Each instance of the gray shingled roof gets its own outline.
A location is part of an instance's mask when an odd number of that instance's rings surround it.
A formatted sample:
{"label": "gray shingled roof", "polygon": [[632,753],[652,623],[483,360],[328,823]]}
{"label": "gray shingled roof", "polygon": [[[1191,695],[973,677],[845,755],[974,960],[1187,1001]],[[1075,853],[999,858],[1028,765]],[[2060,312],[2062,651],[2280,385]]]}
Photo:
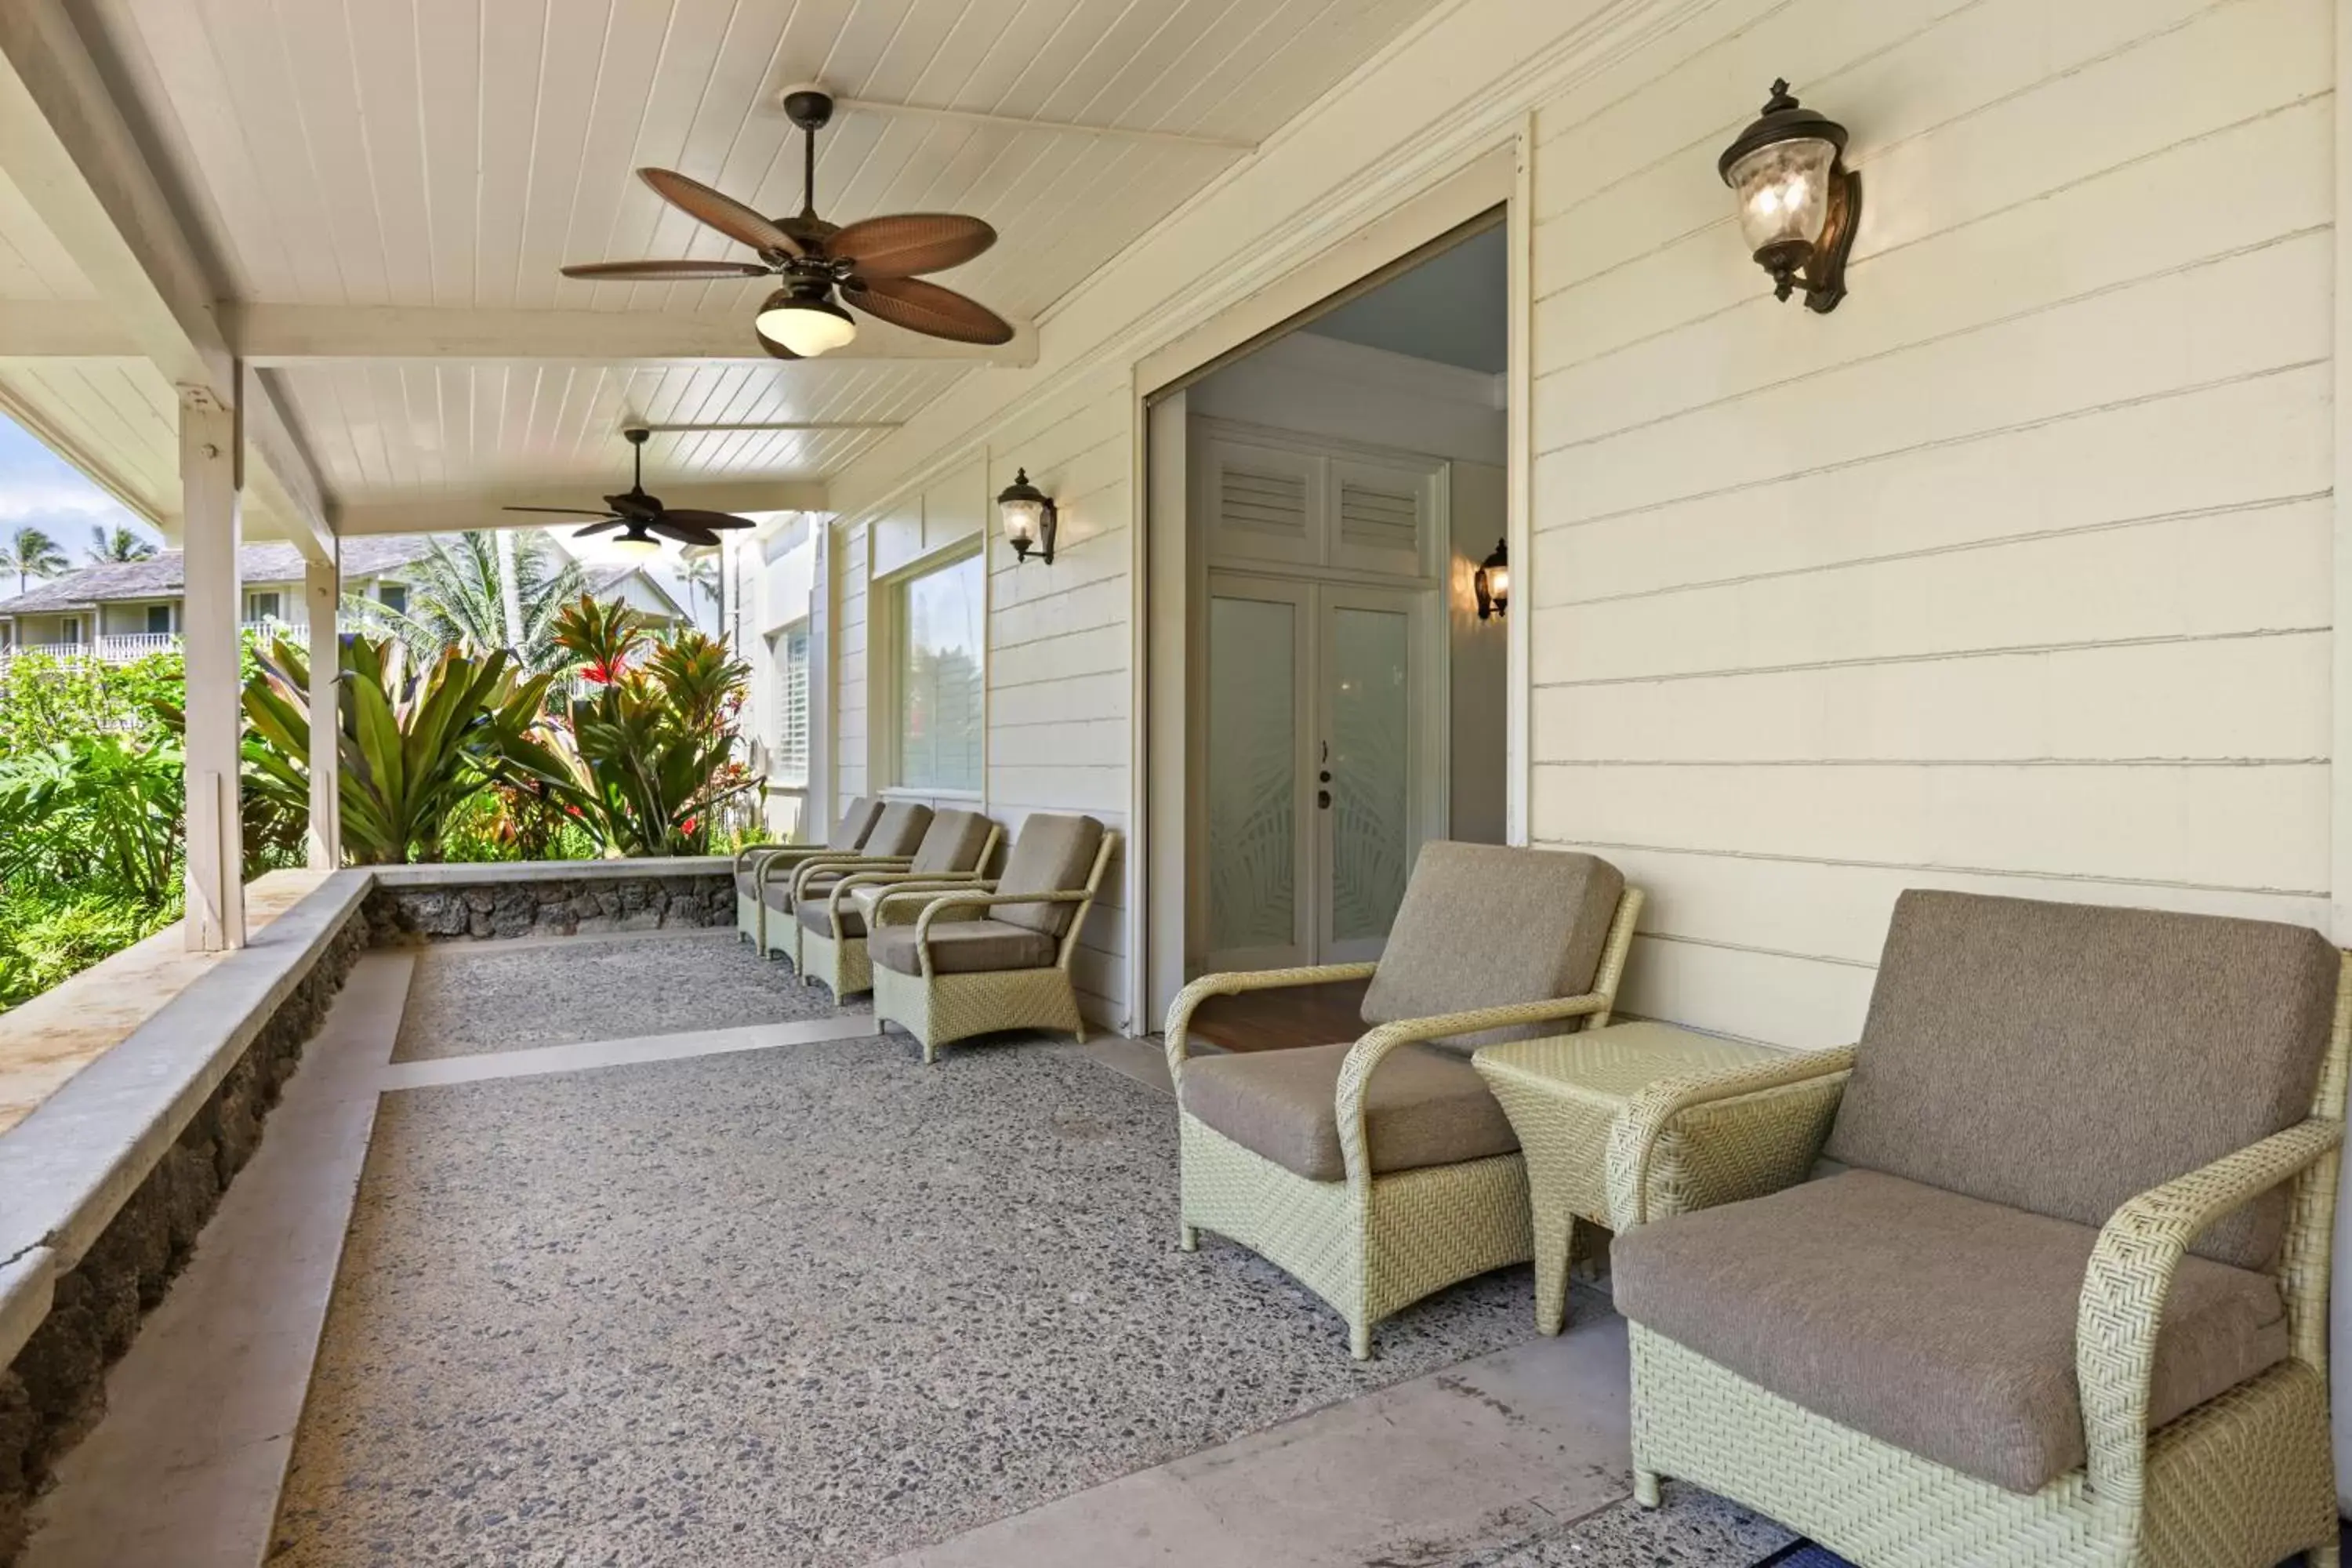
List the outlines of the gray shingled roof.
{"label": "gray shingled roof", "polygon": [[[98,604],[173,597],[184,594],[185,579],[183,552],[165,550],[142,562],[94,563],[33,584],[24,595],[0,601],[0,617],[89,608]],[[342,573],[348,578],[370,576],[410,564],[430,553],[433,541],[424,537],[351,538],[341,543]],[[247,584],[299,581],[304,574],[304,559],[291,543],[273,542],[243,546],[238,552],[239,577]]]}

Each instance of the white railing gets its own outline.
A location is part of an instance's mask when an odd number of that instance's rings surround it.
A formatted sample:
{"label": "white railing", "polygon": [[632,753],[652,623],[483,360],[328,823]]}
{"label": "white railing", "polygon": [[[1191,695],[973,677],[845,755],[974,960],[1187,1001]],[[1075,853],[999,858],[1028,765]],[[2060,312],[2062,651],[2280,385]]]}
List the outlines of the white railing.
{"label": "white railing", "polygon": [[[93,663],[122,666],[159,653],[181,652],[184,645],[182,635],[175,633],[111,634],[79,642],[0,646],[0,674],[20,655],[36,655],[69,667]],[[299,646],[307,645],[307,627],[277,621],[245,622],[240,629],[274,640],[281,636]]]}

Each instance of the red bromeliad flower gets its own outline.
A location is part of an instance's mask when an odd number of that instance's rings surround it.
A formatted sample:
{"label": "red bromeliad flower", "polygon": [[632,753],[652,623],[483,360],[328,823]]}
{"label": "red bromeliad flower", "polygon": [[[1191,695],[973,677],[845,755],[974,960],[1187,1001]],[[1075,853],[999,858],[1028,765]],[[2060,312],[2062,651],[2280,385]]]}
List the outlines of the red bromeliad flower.
{"label": "red bromeliad flower", "polygon": [[697,832],[698,824],[698,816],[690,816],[683,822],[681,830],[684,834],[690,837]]}
{"label": "red bromeliad flower", "polygon": [[609,685],[617,682],[625,672],[625,659],[617,657],[609,664],[600,661],[591,661],[584,668],[583,673],[585,679],[597,685]]}

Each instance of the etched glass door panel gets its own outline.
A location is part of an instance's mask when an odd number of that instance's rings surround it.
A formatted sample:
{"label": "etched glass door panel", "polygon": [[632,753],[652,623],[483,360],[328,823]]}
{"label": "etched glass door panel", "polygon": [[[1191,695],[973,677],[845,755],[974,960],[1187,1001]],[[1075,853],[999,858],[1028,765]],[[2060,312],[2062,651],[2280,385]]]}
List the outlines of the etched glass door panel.
{"label": "etched glass door panel", "polygon": [[1302,952],[1303,852],[1300,815],[1305,604],[1296,584],[1269,584],[1259,590],[1213,583],[1207,616],[1206,809],[1207,929],[1212,968],[1246,968],[1297,962]]}
{"label": "etched glass door panel", "polygon": [[1325,962],[1351,962],[1378,956],[1392,923],[1418,844],[1412,773],[1416,741],[1412,616],[1406,604],[1382,605],[1370,595],[1332,592],[1326,611],[1326,691],[1328,750],[1325,839],[1328,897],[1322,956]]}

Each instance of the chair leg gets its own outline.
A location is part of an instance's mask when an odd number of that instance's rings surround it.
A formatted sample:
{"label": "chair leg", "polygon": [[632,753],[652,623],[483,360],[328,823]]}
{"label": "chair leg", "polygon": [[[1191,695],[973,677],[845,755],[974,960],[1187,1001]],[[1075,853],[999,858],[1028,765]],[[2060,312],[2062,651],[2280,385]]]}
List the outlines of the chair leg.
{"label": "chair leg", "polygon": [[2332,1540],[2325,1544],[2313,1548],[2307,1554],[2308,1568],[2340,1568],[2342,1558],[2341,1541]]}
{"label": "chair leg", "polygon": [[1188,1253],[1198,1252],[1198,1229],[1188,1224],[1180,1224],[1180,1250]]}
{"label": "chair leg", "polygon": [[1644,1509],[1656,1509],[1661,1503],[1661,1478],[1656,1472],[1638,1468],[1633,1471],[1634,1497],[1637,1505]]}
{"label": "chair leg", "polygon": [[926,1065],[934,1065],[938,1058],[937,1047],[927,1038],[923,1042],[923,1060]]}
{"label": "chair leg", "polygon": [[1356,1361],[1369,1361],[1371,1357],[1371,1325],[1368,1322],[1351,1322],[1349,1326],[1350,1335],[1350,1353]]}

